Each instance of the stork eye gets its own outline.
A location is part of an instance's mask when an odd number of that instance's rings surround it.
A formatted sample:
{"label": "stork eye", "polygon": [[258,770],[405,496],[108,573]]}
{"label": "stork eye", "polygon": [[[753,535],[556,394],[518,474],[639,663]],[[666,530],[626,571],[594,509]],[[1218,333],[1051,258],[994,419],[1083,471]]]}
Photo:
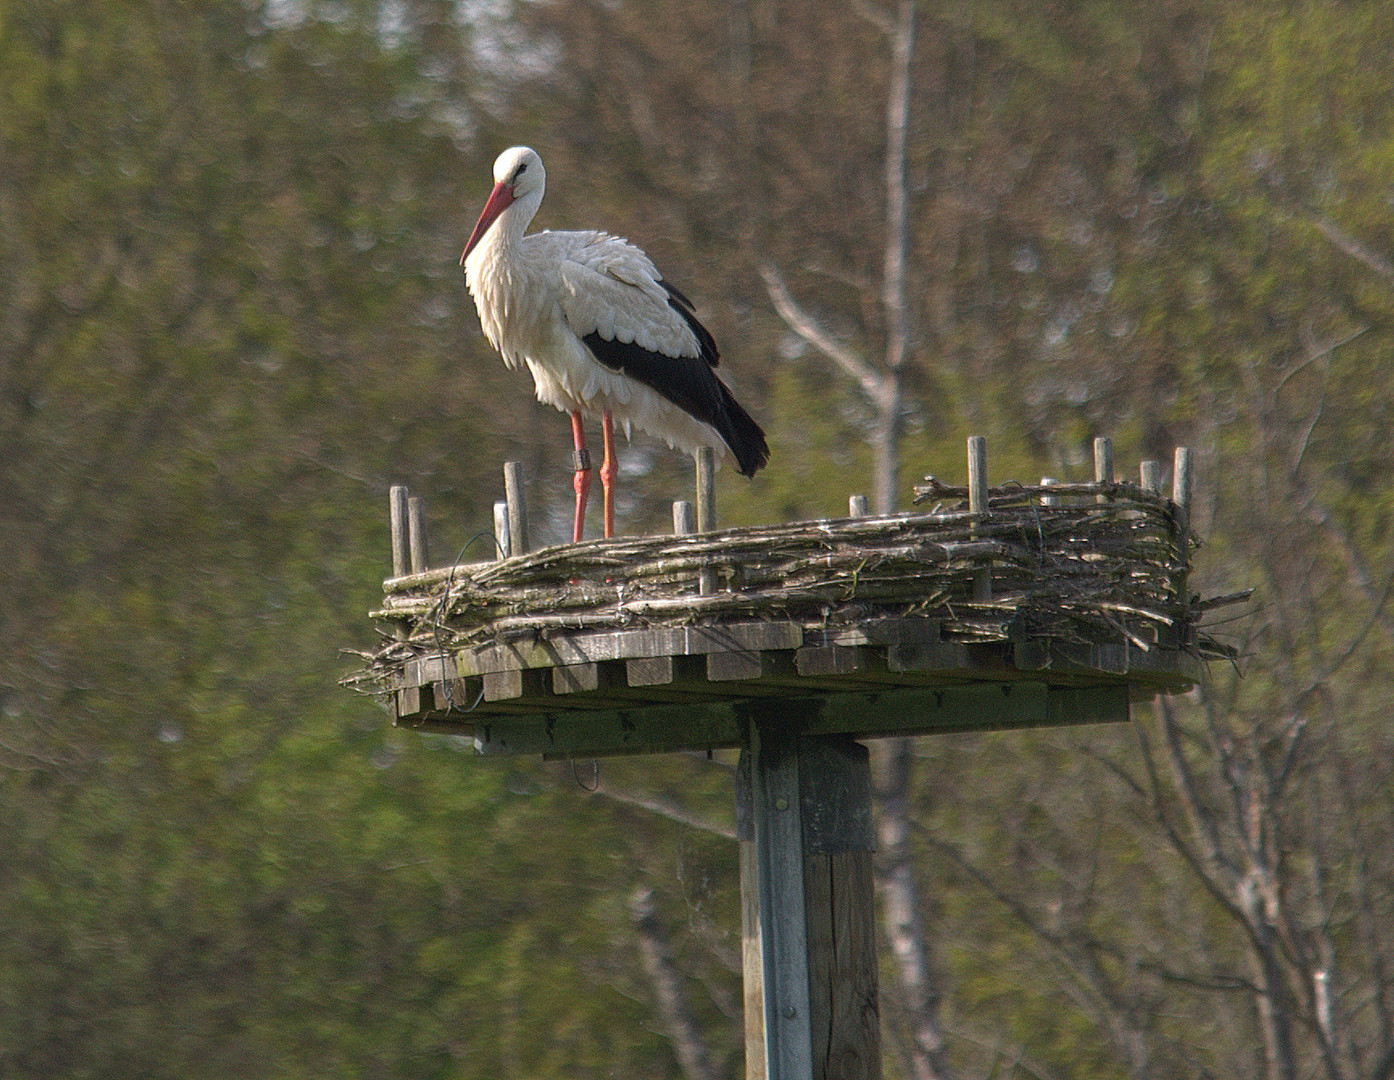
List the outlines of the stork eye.
{"label": "stork eye", "polygon": [[527,168],[527,163],[523,161],[517,168],[512,179],[516,182]]}

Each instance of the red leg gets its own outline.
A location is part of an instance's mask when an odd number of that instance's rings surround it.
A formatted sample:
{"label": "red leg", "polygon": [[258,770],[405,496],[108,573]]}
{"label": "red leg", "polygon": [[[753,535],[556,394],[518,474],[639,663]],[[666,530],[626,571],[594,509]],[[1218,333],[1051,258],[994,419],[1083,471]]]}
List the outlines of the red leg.
{"label": "red leg", "polygon": [[607,408],[602,414],[602,433],[604,454],[600,472],[603,494],[604,534],[607,539],[614,535],[614,486],[618,471],[617,460],[614,443],[613,419],[610,412]]}
{"label": "red leg", "polygon": [[579,543],[582,537],[586,504],[592,478],[589,457],[586,445],[582,417],[578,409],[571,413],[575,451],[575,470],[573,483],[576,499],[573,532],[573,543]]}

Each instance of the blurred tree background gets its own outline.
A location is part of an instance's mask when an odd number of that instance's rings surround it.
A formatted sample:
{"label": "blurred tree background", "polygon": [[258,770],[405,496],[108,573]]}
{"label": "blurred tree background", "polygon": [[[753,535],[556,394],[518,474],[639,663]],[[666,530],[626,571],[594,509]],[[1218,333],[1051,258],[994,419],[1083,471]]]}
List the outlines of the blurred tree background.
{"label": "blurred tree background", "polygon": [[[0,1077],[550,1077],[741,1075],[738,902],[728,760],[644,759],[583,767],[475,761],[459,740],[397,732],[377,705],[338,688],[386,570],[386,487],[401,481],[428,497],[437,562],[478,550],[506,457],[527,462],[544,538],[561,538],[571,497],[566,423],[488,350],[456,264],[499,149],[525,141],[541,151],[553,182],[538,227],[603,227],[639,242],[699,304],[741,397],[768,428],[774,457],[755,482],[723,478],[720,512],[730,524],[827,515],[873,485],[878,404],[777,312],[766,269],[839,347],[875,359],[908,330],[897,426],[903,492],[922,473],[959,476],[964,434],[989,435],[993,479],[1085,476],[1090,438],[1109,433],[1126,461],[1191,444],[1199,454],[1197,591],[1260,590],[1231,633],[1244,661],[1188,698],[1140,709],[1129,727],[935,738],[910,748],[907,825],[933,987],[917,1000],[885,964],[883,1003],[888,1077],[1394,1077],[1394,758],[1389,711],[1393,387],[1385,374],[1394,328],[1394,9],[1378,0],[806,3],[758,0],[0,0],[0,957]],[[626,454],[625,530],[658,529],[690,463],[640,436]],[[886,302],[888,102],[904,75],[905,307]],[[670,959],[691,1025],[686,1055],[655,987],[654,945]],[[913,46],[896,66],[897,18],[914,18]]]}

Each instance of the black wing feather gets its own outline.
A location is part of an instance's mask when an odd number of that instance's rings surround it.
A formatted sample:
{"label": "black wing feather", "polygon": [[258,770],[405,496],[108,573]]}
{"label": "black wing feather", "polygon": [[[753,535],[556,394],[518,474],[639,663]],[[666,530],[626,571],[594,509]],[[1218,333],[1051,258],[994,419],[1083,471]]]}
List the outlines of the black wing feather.
{"label": "black wing feather", "polygon": [[698,341],[700,357],[674,357],[646,349],[634,343],[606,339],[594,331],[581,338],[600,363],[644,384],[697,419],[712,426],[734,454],[741,475],[751,476],[768,461],[769,449],[764,431],[735,399],[728,388],[712,370],[720,362],[716,344],[709,331],[697,320],[691,302],[664,281],[663,286],[669,293],[669,303],[688,324]]}

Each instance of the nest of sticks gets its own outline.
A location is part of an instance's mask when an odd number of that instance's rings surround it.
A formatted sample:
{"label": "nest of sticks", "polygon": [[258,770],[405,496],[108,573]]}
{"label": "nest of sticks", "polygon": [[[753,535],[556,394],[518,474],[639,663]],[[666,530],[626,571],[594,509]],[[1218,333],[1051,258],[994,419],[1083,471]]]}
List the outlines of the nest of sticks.
{"label": "nest of sticks", "polygon": [[364,689],[380,686],[407,660],[432,653],[579,631],[759,619],[796,620],[813,629],[839,628],[886,615],[938,618],[944,641],[993,642],[1043,638],[1078,644],[1130,643],[1144,650],[1160,643],[1206,658],[1233,658],[1233,651],[1199,629],[1204,612],[1248,594],[1203,601],[1187,596],[1188,557],[1197,544],[1166,497],[1128,483],[1012,485],[989,489],[987,515],[968,511],[967,491],[928,478],[917,490],[917,503],[931,503],[929,509],[900,514],[727,529],[693,535],[625,537],[562,545],[487,563],[461,564],[386,581],[383,606],[371,616],[392,626],[362,670],[344,681]]}

